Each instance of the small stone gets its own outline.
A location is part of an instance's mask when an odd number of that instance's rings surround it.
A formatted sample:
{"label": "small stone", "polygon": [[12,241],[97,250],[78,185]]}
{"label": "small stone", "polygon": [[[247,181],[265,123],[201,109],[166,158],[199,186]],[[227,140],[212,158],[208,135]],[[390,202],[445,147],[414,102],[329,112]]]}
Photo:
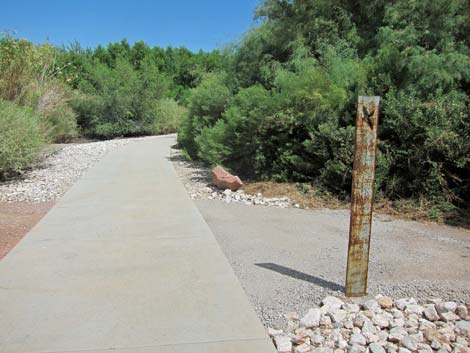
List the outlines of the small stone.
{"label": "small stone", "polygon": [[366,320],[368,320],[370,321],[368,317],[366,317],[363,313],[359,313],[355,318],[353,322],[355,327],[362,328]]}
{"label": "small stone", "polygon": [[384,349],[385,349],[387,353],[391,353],[395,352],[396,353],[398,349],[398,346],[395,344],[388,342],[387,341],[384,345]]}
{"label": "small stone", "polygon": [[306,353],[311,351],[313,347],[308,344],[304,343],[300,345],[299,345],[294,348],[294,352],[297,353]]}
{"label": "small stone", "polygon": [[311,343],[315,345],[322,345],[324,343],[325,339],[321,334],[314,333],[314,334],[310,336]]}
{"label": "small stone", "polygon": [[437,350],[441,348],[441,345],[439,341],[435,339],[433,339],[431,343],[431,348],[435,350]]}
{"label": "small stone", "polygon": [[451,352],[452,350],[451,346],[449,344],[445,343],[443,344],[442,345],[442,346],[440,350],[443,350],[445,352]]}
{"label": "small stone", "polygon": [[375,299],[368,299],[370,300],[366,300],[362,305],[365,310],[369,310],[373,312],[380,308],[380,307],[378,303]]}
{"label": "small stone", "polygon": [[388,340],[392,342],[400,342],[402,338],[408,334],[408,332],[402,327],[395,327],[390,330]]}
{"label": "small stone", "polygon": [[423,313],[427,320],[428,319],[430,321],[437,321],[439,318],[439,316],[437,312],[434,304],[425,304],[424,307]]}
{"label": "small stone", "polygon": [[419,343],[424,341],[424,337],[422,332],[418,332],[415,334],[410,335],[410,337],[411,337],[417,341]]}
{"label": "small stone", "polygon": [[320,326],[327,328],[331,328],[332,326],[332,322],[330,317],[326,315],[323,315],[320,320]]}
{"label": "small stone", "polygon": [[320,324],[321,314],[321,310],[317,308],[313,308],[315,309],[310,309],[306,315],[300,320],[300,325],[307,328],[318,327]]}
{"label": "small stone", "polygon": [[333,296],[326,296],[322,301],[322,305],[327,307],[326,310],[331,309],[339,309],[343,306],[344,302],[338,298]]}
{"label": "small stone", "polygon": [[372,319],[373,324],[380,327],[381,328],[386,328],[390,326],[390,319],[387,315],[381,314],[376,314]]}
{"label": "small stone", "polygon": [[383,310],[384,309],[389,309],[393,307],[393,299],[389,297],[385,296],[380,296],[376,297],[377,302]]}
{"label": "small stone", "polygon": [[338,323],[344,321],[347,315],[347,311],[341,309],[339,310],[328,311],[327,315],[330,317],[333,323]]}
{"label": "small stone", "polygon": [[422,320],[425,320],[421,322],[419,326],[419,330],[424,333],[430,330],[436,330],[436,328],[437,328],[435,324],[431,322],[424,319]]}
{"label": "small stone", "polygon": [[405,324],[405,320],[401,318],[397,318],[391,321],[391,325],[389,326],[394,327],[403,327]]}
{"label": "small stone", "polygon": [[365,332],[367,333],[363,333],[364,338],[365,337],[368,344],[372,343],[380,341],[379,340],[379,338],[377,334],[369,333]]}
{"label": "small stone", "polygon": [[398,352],[399,353],[411,353],[411,351],[403,347],[399,347]]}
{"label": "small stone", "polygon": [[409,335],[404,335],[400,341],[400,344],[404,347],[408,349],[413,352],[417,351],[418,347],[418,343],[415,338],[414,338]]}
{"label": "small stone", "polygon": [[451,311],[449,311],[447,312],[439,313],[440,318],[444,321],[447,322],[460,320],[460,318],[458,315]]}
{"label": "small stone", "polygon": [[459,344],[463,345],[464,346],[468,346],[468,343],[466,339],[462,337],[458,336],[460,337],[456,337],[456,343]]}
{"label": "small stone", "polygon": [[292,342],[296,345],[300,345],[305,343],[309,344],[310,342],[310,338],[306,335],[302,334],[298,334],[291,338]]}
{"label": "small stone", "polygon": [[379,342],[380,341],[386,342],[388,339],[389,334],[388,331],[384,330],[382,330],[377,333],[377,334],[379,338]]}
{"label": "small stone", "polygon": [[360,311],[360,309],[359,305],[352,303],[346,303],[342,306],[342,310],[343,309],[351,313],[356,313]]}
{"label": "small stone", "polygon": [[470,335],[470,321],[460,320],[455,323],[456,327],[460,329],[460,331],[464,333],[465,334]]}
{"label": "small stone", "polygon": [[274,336],[274,342],[278,352],[281,353],[291,353],[292,351],[292,343],[289,337],[288,337],[284,335]]}
{"label": "small stone", "polygon": [[400,310],[405,310],[406,306],[411,305],[416,305],[417,303],[415,299],[413,298],[402,298],[395,301],[395,303],[396,307]]}
{"label": "small stone", "polygon": [[269,335],[269,336],[273,337],[278,335],[282,335],[284,332],[282,330],[278,330],[270,327],[268,327],[267,331]]}
{"label": "small stone", "polygon": [[364,353],[366,349],[365,347],[357,344],[352,344],[348,349],[348,353]]}
{"label": "small stone", "polygon": [[468,316],[468,308],[464,305],[459,305],[456,310],[456,314],[463,320],[466,320]]}
{"label": "small stone", "polygon": [[449,301],[447,302],[442,302],[436,305],[436,309],[437,311],[440,315],[444,313],[450,312],[455,313],[456,309],[457,309],[457,305],[455,302]]}
{"label": "small stone", "polygon": [[456,337],[454,330],[454,328],[450,326],[445,326],[438,330],[438,337],[441,343],[449,343],[455,341]]}
{"label": "small stone", "polygon": [[385,349],[380,345],[376,343],[372,343],[369,345],[369,349],[370,353],[386,353]]}
{"label": "small stone", "polygon": [[406,314],[415,314],[419,316],[421,316],[423,312],[424,308],[422,306],[414,304],[409,304],[411,305],[407,305],[405,311]]}
{"label": "small stone", "polygon": [[372,322],[372,321],[367,318],[364,322],[363,326],[362,327],[362,333],[374,333],[374,334],[378,331]]}
{"label": "small stone", "polygon": [[352,345],[360,345],[365,346],[367,343],[366,338],[361,334],[353,333],[355,334],[352,334],[349,340],[349,343]]}
{"label": "small stone", "polygon": [[404,319],[405,317],[402,311],[396,308],[394,308],[391,310],[391,314],[392,314],[394,318],[399,318]]}
{"label": "small stone", "polygon": [[335,351],[331,348],[325,347],[318,347],[316,348],[311,352],[316,353],[332,353]]}
{"label": "small stone", "polygon": [[470,349],[469,349],[464,346],[459,344],[455,344],[454,346],[453,353],[466,353],[470,352]]}

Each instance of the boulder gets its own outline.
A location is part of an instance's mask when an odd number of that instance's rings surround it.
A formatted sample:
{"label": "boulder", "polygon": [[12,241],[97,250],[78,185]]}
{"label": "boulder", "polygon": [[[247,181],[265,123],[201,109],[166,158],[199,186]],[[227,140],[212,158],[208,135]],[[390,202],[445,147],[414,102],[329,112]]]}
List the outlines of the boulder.
{"label": "boulder", "polygon": [[212,183],[220,189],[230,189],[231,191],[235,191],[239,189],[243,184],[239,177],[230,174],[226,170],[219,166],[216,166],[212,171]]}

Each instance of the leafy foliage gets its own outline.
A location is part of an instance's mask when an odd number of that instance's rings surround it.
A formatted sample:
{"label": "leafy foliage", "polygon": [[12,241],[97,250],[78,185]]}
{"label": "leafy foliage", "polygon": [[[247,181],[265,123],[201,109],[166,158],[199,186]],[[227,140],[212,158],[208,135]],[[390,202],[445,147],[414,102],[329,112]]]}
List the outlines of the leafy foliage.
{"label": "leafy foliage", "polygon": [[[392,199],[409,198],[430,202],[442,211],[470,204],[469,130],[470,50],[470,5],[464,0],[384,1],[341,1],[310,0],[304,1],[264,0],[255,13],[260,22],[227,54],[226,70],[228,77],[212,87],[214,91],[229,92],[233,98],[220,100],[225,109],[205,112],[191,109],[181,128],[179,141],[192,157],[199,157],[211,164],[221,163],[247,177],[287,181],[310,181],[346,198],[350,191],[352,165],[355,105],[358,95],[381,95],[383,103],[379,133],[376,186],[378,193]],[[189,100],[193,106],[202,106],[214,97],[208,88],[203,96],[197,88],[191,92]]]}
{"label": "leafy foliage", "polygon": [[30,108],[23,108],[9,102],[4,101],[0,101],[0,180],[12,174],[19,173],[29,166],[31,162],[36,156],[39,148],[44,142],[43,135],[40,126],[38,118]]}

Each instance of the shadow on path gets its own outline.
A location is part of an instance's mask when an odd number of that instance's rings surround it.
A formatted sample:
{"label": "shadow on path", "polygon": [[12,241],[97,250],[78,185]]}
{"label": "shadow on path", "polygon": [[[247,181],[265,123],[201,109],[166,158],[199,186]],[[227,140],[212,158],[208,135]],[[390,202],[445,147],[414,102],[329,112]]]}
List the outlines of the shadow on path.
{"label": "shadow on path", "polygon": [[311,275],[283,266],[273,263],[256,263],[255,265],[293,278],[301,280],[335,291],[344,291],[344,286],[338,284],[315,276]]}

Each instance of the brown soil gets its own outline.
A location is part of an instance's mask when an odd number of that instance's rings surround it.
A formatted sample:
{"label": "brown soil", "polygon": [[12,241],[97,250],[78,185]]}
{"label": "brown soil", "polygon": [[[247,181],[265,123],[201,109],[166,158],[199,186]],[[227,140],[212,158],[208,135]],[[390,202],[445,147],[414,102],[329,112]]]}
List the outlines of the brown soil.
{"label": "brown soil", "polygon": [[54,204],[53,200],[49,202],[37,203],[18,202],[12,203],[0,203],[0,260],[6,255],[50,209]]}
{"label": "brown soil", "polygon": [[[374,204],[374,210],[375,214],[394,218],[395,219],[412,220],[425,223],[435,223],[446,224],[466,229],[470,229],[470,211],[458,209],[447,212],[438,212],[431,203],[423,201],[418,201],[406,199],[394,201],[381,197]],[[294,183],[254,182],[248,182],[242,187],[246,193],[253,194],[261,193],[265,197],[287,197],[291,200],[292,204],[297,204],[302,208],[316,209],[320,208],[337,209],[348,209],[350,206],[350,200],[341,200],[334,195],[308,184]]]}

